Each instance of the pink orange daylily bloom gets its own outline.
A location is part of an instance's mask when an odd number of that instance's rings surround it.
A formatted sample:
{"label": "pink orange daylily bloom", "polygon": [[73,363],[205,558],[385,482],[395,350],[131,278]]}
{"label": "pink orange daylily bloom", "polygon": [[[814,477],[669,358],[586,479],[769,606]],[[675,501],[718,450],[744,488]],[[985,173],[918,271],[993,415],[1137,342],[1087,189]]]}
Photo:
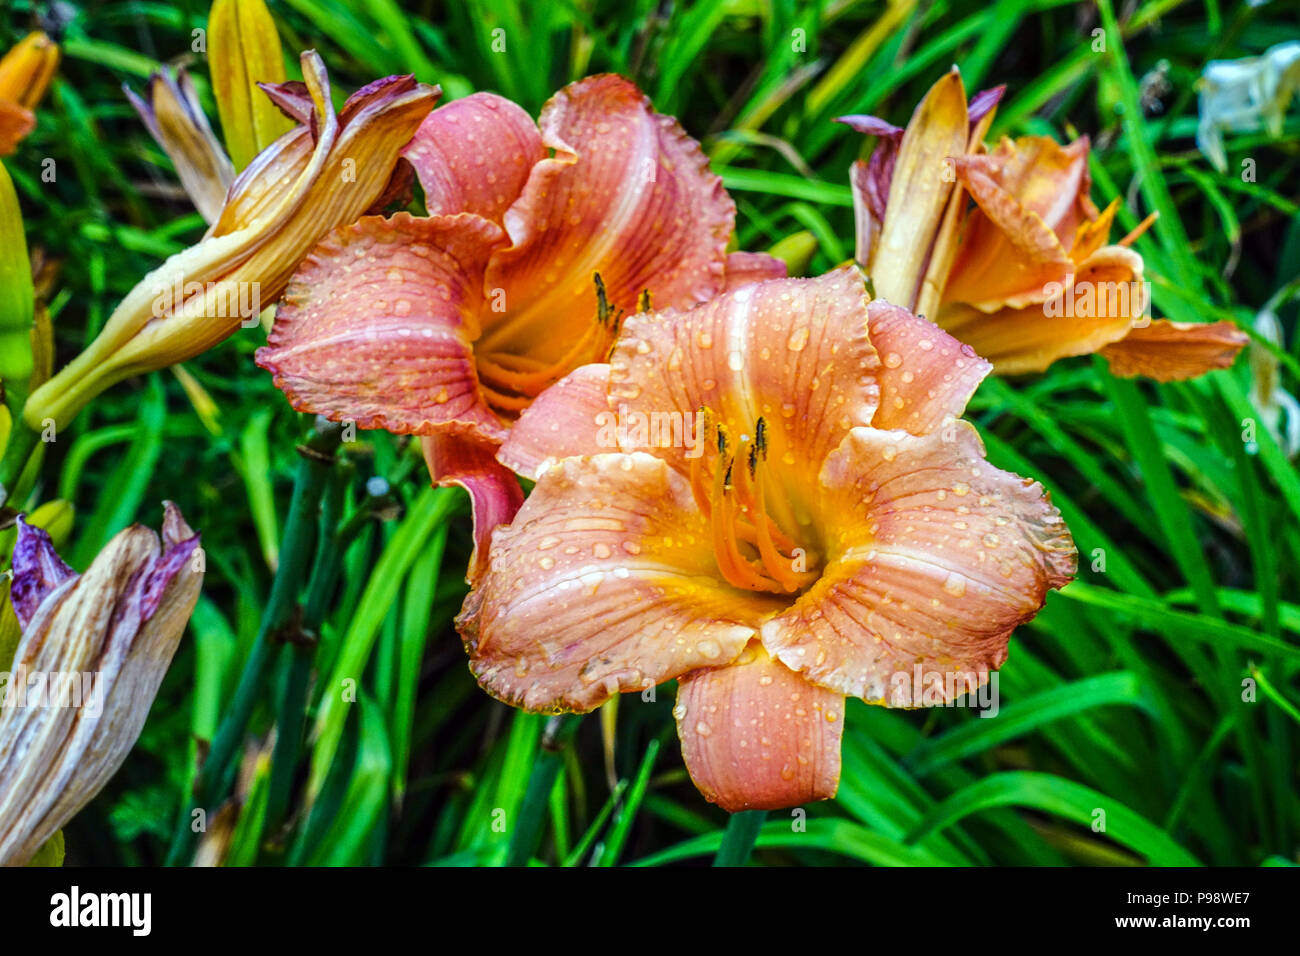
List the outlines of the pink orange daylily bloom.
{"label": "pink orange daylily bloom", "polygon": [[[816,279],[772,279],[730,291],[689,311],[644,312],[628,316],[607,364],[581,366],[524,412],[501,448],[500,459],[537,483],[513,522],[492,536],[488,568],[475,583],[458,621],[479,684],[502,701],[534,711],[590,711],[614,695],[678,679],[677,724],[687,768],[702,794],[729,811],[790,806],[836,794],[846,695],[889,706],[919,706],[973,691],[1004,661],[1011,632],[1038,612],[1048,591],[1071,580],[1077,560],[1072,538],[1040,485],[989,465],[975,428],[958,417],[990,366],[967,346],[905,309],[869,299],[861,272],[850,266]],[[629,422],[659,419],[658,439]]]}
{"label": "pink orange daylily bloom", "polygon": [[844,117],[853,128],[881,139],[869,163],[858,163],[851,172],[858,223],[858,260],[867,268],[879,296],[928,317],[991,361],[999,375],[1041,371],[1058,359],[1101,351],[1118,375],[1144,375],[1161,380],[1185,378],[1230,365],[1247,338],[1232,322],[1190,324],[1151,319],[1143,258],[1130,246],[1150,223],[1150,219],[1115,244],[1107,243],[1119,200],[1099,212],[1089,197],[1088,141],[1085,137],[1063,147],[1048,137],[1003,138],[991,151],[983,141],[1001,90],[987,91],[967,102],[959,74],[954,69],[931,88],[904,132],[873,117]]}
{"label": "pink orange daylily bloom", "polygon": [[423,188],[428,215],[372,216],[332,233],[296,273],[258,363],[270,371],[295,408],[389,432],[420,435],[434,480],[463,484],[472,495],[477,541],[511,517],[523,498],[516,479],[494,459],[512,424],[537,395],[581,364],[604,361],[623,317],[649,302],[682,309],[711,298],[729,283],[785,273],[781,263],[767,256],[725,252],[734,227],[735,208],[696,142],[672,118],[657,114],[633,83],[614,75],[599,75],[568,85],[545,105],[536,124],[521,107],[495,94],[478,93],[433,111],[404,152]]}

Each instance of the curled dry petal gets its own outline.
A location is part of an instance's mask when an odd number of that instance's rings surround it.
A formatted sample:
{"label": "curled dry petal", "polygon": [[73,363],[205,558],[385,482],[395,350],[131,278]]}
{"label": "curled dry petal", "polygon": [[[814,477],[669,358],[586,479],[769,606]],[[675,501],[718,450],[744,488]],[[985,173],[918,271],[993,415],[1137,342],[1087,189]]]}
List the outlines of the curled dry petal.
{"label": "curled dry petal", "polygon": [[221,212],[229,186],[234,177],[234,167],[211,129],[187,72],[181,67],[174,78],[167,69],[154,73],[146,86],[143,99],[124,85],[124,92],[152,137],[171,159],[185,191],[206,222],[212,223]]}
{"label": "curled dry petal", "polygon": [[[25,692],[0,710],[0,865],[22,865],[55,832],[92,799],[122,763],[138,735],[198,597],[202,574],[192,561],[199,542],[173,504],[168,503],[163,538],[136,524],[113,537],[82,576],[68,574],[50,590],[51,561],[45,544],[25,530],[27,545],[15,567],[15,587],[28,594],[42,593],[40,602],[28,617],[14,663],[9,693]],[[65,692],[63,696],[37,693],[29,675]],[[40,580],[34,587],[26,578],[30,575]]]}
{"label": "curled dry petal", "polygon": [[1146,326],[1134,328],[1122,339],[1101,349],[1101,354],[1106,357],[1114,374],[1121,376],[1144,376],[1163,382],[1192,378],[1212,370],[1231,367],[1239,351],[1251,340],[1233,322],[1189,323],[1156,320]]}
{"label": "curled dry petal", "polygon": [[438,91],[401,76],[382,81],[357,93],[336,117],[323,64],[313,51],[302,56],[303,71],[314,108],[313,124],[295,128],[258,155],[232,185],[224,209],[202,242],[174,256],[140,282],[112,314],[93,344],[28,399],[25,415],[34,428],[46,417],[63,426],[91,397],[126,376],[183,361],[220,342],[278,298],[296,268],[314,245],[336,225],[355,221],[386,190],[400,151],[432,107]]}
{"label": "curled dry petal", "polygon": [[684,759],[694,782],[707,799],[730,812],[758,809],[777,809],[830,798],[836,794],[840,772],[840,749],[845,702],[842,695],[809,683],[768,655],[759,642],[752,642],[732,666],[694,671],[680,678],[675,714]]}

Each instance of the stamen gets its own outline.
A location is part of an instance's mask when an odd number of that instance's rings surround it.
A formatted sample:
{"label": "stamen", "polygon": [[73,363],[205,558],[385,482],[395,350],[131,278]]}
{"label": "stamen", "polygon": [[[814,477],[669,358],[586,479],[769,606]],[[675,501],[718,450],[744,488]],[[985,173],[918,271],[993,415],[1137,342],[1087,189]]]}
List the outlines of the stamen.
{"label": "stamen", "polygon": [[728,582],[737,587],[757,591],[772,591],[777,589],[776,583],[758,573],[750,562],[741,554],[736,540],[734,490],[730,484],[733,460],[727,461],[725,469],[721,467],[723,460],[719,460],[714,479],[713,498],[712,533],[714,550],[719,569]]}
{"label": "stamen", "polygon": [[1159,215],[1158,211],[1153,212],[1129,233],[1123,239],[1119,240],[1118,245],[1126,247],[1129,246],[1144,234],[1157,219]]}

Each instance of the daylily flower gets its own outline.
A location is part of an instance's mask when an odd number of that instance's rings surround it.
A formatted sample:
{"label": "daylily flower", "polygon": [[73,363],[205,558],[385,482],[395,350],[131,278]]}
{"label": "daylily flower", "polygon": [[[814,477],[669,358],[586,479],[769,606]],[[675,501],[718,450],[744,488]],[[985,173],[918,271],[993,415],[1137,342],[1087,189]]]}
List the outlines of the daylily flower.
{"label": "daylily flower", "polygon": [[1142,257],[1129,247],[1153,220],[1149,219],[1115,245],[1106,244],[1119,200],[1100,213],[1091,201],[1087,138],[1063,147],[1047,137],[1005,138],[990,152],[982,142],[1001,89],[978,94],[968,107],[959,75],[954,69],[931,88],[904,132],[873,117],[845,117],[842,121],[881,140],[868,164],[857,163],[851,175],[858,223],[858,260],[869,270],[877,295],[928,317],[991,361],[1000,375],[1041,371],[1059,358],[1101,351],[1117,375],[1144,375],[1161,380],[1184,378],[1229,365],[1247,338],[1231,321],[1193,325],[1151,320]]}
{"label": "daylily flower", "polygon": [[150,76],[143,99],[124,85],[123,90],[151,135],[172,161],[184,190],[209,225],[220,216],[234,172],[232,163],[212,131],[187,72],[181,67],[174,76],[166,69]]}
{"label": "daylily flower", "polygon": [[[503,701],[535,711],[590,711],[613,695],[679,679],[675,713],[687,767],[704,796],[731,811],[789,806],[835,795],[846,694],[885,706],[919,706],[973,691],[1006,659],[1009,635],[1042,607],[1046,592],[1071,580],[1077,556],[1069,533],[1040,485],[989,466],[975,428],[957,417],[990,366],[970,349],[907,310],[868,298],[860,272],[851,267],[811,280],[776,279],[728,292],[690,311],[641,313],[628,317],[608,363],[581,367],[525,411],[501,449],[501,458],[537,483],[511,525],[494,532],[488,569],[473,587],[458,622],[479,684]],[[702,424],[705,442],[671,444],[628,427],[611,450],[598,427],[610,417],[658,416]]]}
{"label": "daylily flower", "polygon": [[1228,165],[1223,140],[1223,132],[1249,132],[1265,128],[1272,137],[1280,137],[1286,113],[1294,95],[1300,88],[1300,41],[1288,41],[1269,48],[1262,56],[1207,63],[1200,80],[1199,119],[1196,139],[1198,147],[1220,173],[1227,173]]}
{"label": "daylily flower", "polygon": [[36,31],[29,34],[0,60],[0,156],[11,155],[19,144],[35,127],[36,121],[33,111],[43,97],[56,71],[59,60],[59,48],[44,32]]}
{"label": "daylily flower", "polygon": [[785,273],[783,263],[763,255],[724,252],[734,226],[734,206],[696,142],[671,118],[657,114],[632,82],[603,74],[567,86],[545,105],[537,124],[517,105],[494,94],[478,93],[432,112],[404,152],[422,184],[429,216],[370,217],[336,231],[312,253],[292,281],[268,342],[256,357],[297,409],[396,433],[421,435],[433,478],[466,486],[474,501],[476,539],[481,543],[495,525],[508,520],[523,499],[516,479],[493,458],[513,422],[538,394],[581,364],[604,360],[624,315],[641,307],[646,298],[657,306],[687,307],[715,296],[728,284]]}
{"label": "daylily flower", "polygon": [[200,541],[176,507],[167,502],[161,540],[150,530],[135,524],[114,537],[81,576],[62,563],[45,532],[20,520],[13,562],[12,604],[23,633],[12,666],[5,662],[8,679],[0,712],[0,865],[24,865],[50,837],[89,802],[119,768],[139,734],[198,597],[203,575],[192,560]]}
{"label": "daylily flower", "polygon": [[305,82],[266,87],[267,94],[299,125],[262,152],[233,182],[220,214],[200,243],[174,256],[143,279],[113,313],[92,345],[30,397],[23,417],[35,429],[48,417],[61,427],[92,397],[125,377],[184,361],[219,343],[278,299],[295,269],[320,238],[339,224],[353,222],[385,196],[401,150],[434,104],[439,92],[404,75],[377,80],[353,95],[336,115],[331,103],[328,79],[323,63],[313,50],[301,57]]}

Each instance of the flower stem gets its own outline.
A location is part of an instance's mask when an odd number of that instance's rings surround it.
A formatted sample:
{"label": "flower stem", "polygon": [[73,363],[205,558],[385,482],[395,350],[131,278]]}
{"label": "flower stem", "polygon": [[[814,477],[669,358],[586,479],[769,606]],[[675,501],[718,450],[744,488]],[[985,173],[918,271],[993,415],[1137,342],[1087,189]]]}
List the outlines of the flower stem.
{"label": "flower stem", "polygon": [[7,445],[3,450],[3,456],[0,460],[0,508],[5,505],[13,494],[33,453],[38,445],[39,434],[27,426],[20,415],[13,417],[12,428]]}
{"label": "flower stem", "polygon": [[527,866],[540,843],[551,792],[563,763],[563,751],[576,730],[582,716],[577,714],[564,714],[551,718],[546,725],[541,742],[541,753],[535,760],[517,821],[511,837],[505,860],[506,866]]}
{"label": "flower stem", "polygon": [[751,810],[732,813],[724,834],[722,843],[712,865],[718,867],[743,866],[748,860],[766,816],[766,810]]}
{"label": "flower stem", "polygon": [[[334,461],[333,453],[341,441],[341,426],[318,419],[312,435],[299,450],[301,455],[280,551],[280,559],[257,637],[245,665],[230,708],[220,724],[207,755],[194,780],[194,806],[211,813],[232,784],[237,765],[237,757],[283,632],[292,625],[299,608],[298,598],[310,559],[322,492]],[[189,809],[183,807],[181,824],[177,829],[167,859],[167,865],[181,865],[188,858],[197,835],[190,824]]]}

